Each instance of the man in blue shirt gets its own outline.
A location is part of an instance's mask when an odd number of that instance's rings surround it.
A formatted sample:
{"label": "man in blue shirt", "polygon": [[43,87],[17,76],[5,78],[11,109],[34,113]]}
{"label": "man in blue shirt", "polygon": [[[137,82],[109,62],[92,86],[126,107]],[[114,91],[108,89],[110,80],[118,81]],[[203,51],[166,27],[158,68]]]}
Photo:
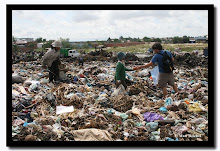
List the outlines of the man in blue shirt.
{"label": "man in blue shirt", "polygon": [[[155,43],[152,47],[153,51],[157,54],[155,54],[150,62],[144,65],[135,67],[134,66],[133,70],[137,70],[142,68],[146,68],[152,66],[157,62],[159,69],[159,74],[158,83],[159,87],[161,87],[163,92],[163,96],[166,97],[167,93],[167,84],[171,85],[173,88],[175,92],[179,92],[178,91],[176,84],[174,82],[173,72],[167,73],[165,72],[163,62],[163,58],[165,54],[165,52],[162,48],[162,45],[159,43]],[[174,63],[174,59],[171,53],[167,51],[166,52],[167,54],[172,60]]]}

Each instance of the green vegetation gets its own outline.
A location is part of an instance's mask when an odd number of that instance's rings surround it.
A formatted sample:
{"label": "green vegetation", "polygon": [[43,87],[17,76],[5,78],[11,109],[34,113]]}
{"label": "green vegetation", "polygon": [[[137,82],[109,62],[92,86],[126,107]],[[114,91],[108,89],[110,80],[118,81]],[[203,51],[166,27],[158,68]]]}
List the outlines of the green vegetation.
{"label": "green vegetation", "polygon": [[[40,52],[44,49],[42,48],[36,48],[38,49],[34,49],[34,51],[39,52]],[[44,51],[46,51],[45,49]]]}
{"label": "green vegetation", "polygon": [[[191,44],[187,43],[188,44],[162,44],[163,48],[167,50],[175,50],[175,48],[181,48],[182,51],[185,51],[190,52],[197,49],[201,49],[200,50],[204,48],[204,47],[208,47],[208,44],[206,43],[195,43]],[[152,45],[150,44],[142,44],[140,45],[136,45],[124,47],[113,47],[107,48],[107,51],[115,51],[120,52],[118,51],[133,53],[146,53],[149,48],[151,48]],[[91,52],[89,51],[93,51],[96,49],[92,48],[94,49],[89,48],[91,49],[85,49],[86,53]]]}

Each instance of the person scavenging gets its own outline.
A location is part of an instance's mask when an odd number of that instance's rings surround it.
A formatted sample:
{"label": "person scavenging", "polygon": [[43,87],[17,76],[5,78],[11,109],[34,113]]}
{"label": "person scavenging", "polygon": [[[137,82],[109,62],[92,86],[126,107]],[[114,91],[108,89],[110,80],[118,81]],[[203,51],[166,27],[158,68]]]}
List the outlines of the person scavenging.
{"label": "person scavenging", "polygon": [[157,61],[159,69],[158,85],[161,89],[162,87],[163,95],[165,98],[167,95],[167,84],[171,85],[176,93],[177,92],[178,92],[177,86],[174,82],[174,78],[173,71],[174,67],[173,66],[174,58],[170,52],[168,51],[163,50],[162,45],[159,43],[155,43],[152,47],[153,51],[157,54],[155,54],[150,62],[144,65],[135,67],[132,69],[137,70],[143,68],[147,68],[154,65]]}
{"label": "person scavenging", "polygon": [[43,68],[48,68],[49,70],[49,82],[58,81],[59,79],[59,69],[58,65],[61,64],[59,56],[60,56],[60,49],[62,46],[62,45],[61,41],[55,41],[51,44],[51,48],[44,54],[43,59]]}
{"label": "person scavenging", "polygon": [[123,85],[125,89],[127,88],[127,84],[131,82],[127,79],[126,80],[126,75],[125,71],[133,71],[133,69],[126,68],[124,64],[125,56],[126,55],[122,52],[119,52],[117,55],[118,61],[116,65],[115,80],[116,88],[118,88],[121,83]]}

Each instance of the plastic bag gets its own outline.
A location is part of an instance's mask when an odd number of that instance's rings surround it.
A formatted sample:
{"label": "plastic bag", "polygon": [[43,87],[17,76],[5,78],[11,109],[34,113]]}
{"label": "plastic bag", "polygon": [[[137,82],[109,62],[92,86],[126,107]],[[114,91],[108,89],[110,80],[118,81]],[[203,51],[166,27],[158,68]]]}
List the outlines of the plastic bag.
{"label": "plastic bag", "polygon": [[150,122],[146,124],[146,126],[149,132],[150,131],[154,131],[158,129],[158,123],[156,122]]}
{"label": "plastic bag", "polygon": [[124,93],[126,92],[124,87],[121,83],[118,88],[111,94],[111,98],[113,96],[117,96],[122,94],[126,94]]}
{"label": "plastic bag", "polygon": [[162,116],[156,113],[147,112],[145,113],[144,114],[144,120],[148,122],[151,122],[157,120],[164,120]]}
{"label": "plastic bag", "polygon": [[144,77],[148,75],[149,69],[145,69],[143,70],[139,72],[138,73],[139,78],[140,77]]}
{"label": "plastic bag", "polygon": [[193,103],[195,104],[190,104],[189,107],[189,112],[201,112],[203,110],[199,107],[201,106],[197,103]]}
{"label": "plastic bag", "polygon": [[154,85],[156,86],[158,82],[159,73],[159,69],[157,65],[156,67],[155,67],[150,71],[151,73],[151,75],[153,79]]}
{"label": "plastic bag", "polygon": [[102,80],[103,82],[106,78],[107,79],[108,76],[106,74],[102,73],[97,75],[98,79]]}

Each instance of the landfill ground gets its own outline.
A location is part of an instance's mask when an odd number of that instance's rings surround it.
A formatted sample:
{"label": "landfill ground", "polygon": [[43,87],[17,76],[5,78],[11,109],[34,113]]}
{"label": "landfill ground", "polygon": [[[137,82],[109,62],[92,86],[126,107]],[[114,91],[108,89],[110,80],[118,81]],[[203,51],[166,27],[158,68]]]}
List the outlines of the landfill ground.
{"label": "landfill ground", "polygon": [[[195,55],[191,53],[181,54],[176,53],[175,58],[174,67],[175,65],[174,76],[179,92],[175,93],[169,85],[167,98],[162,98],[162,93],[161,89],[154,85],[154,78],[151,72],[152,68],[135,71],[127,71],[127,77],[131,82],[125,93],[122,89],[116,89],[114,82],[114,73],[117,60],[113,59],[92,56],[84,62],[84,66],[80,66],[69,58],[61,60],[63,65],[61,66],[63,82],[49,83],[48,77],[50,73],[46,70],[42,69],[40,59],[33,61],[21,61],[12,64],[12,137],[13,141],[208,141],[208,57],[201,55]],[[126,66],[131,68],[139,64],[146,63],[152,58],[152,56],[140,59],[132,55],[126,58]]]}

